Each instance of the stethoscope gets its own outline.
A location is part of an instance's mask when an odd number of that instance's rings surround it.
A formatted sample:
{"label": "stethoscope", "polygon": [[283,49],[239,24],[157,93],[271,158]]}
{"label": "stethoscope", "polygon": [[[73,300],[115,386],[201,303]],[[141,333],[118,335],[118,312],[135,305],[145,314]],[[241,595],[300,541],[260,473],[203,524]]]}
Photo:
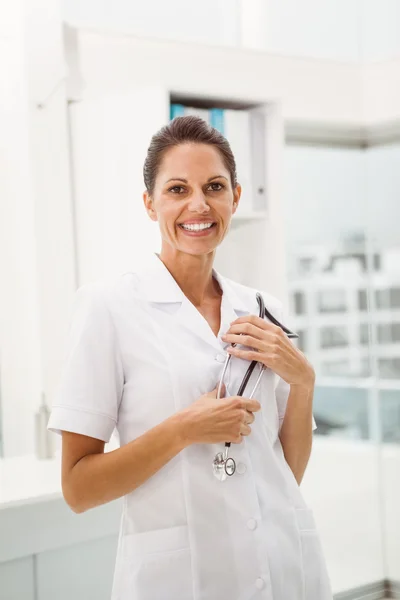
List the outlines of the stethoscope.
{"label": "stethoscope", "polygon": [[[213,461],[213,473],[218,480],[223,481],[229,476],[232,476],[236,470],[236,464],[234,459],[228,455],[231,442],[225,442],[225,451],[217,453]],[[260,365],[260,369],[257,380],[251,393],[247,398],[251,399],[256,391],[266,368],[260,361],[252,360],[244,376],[236,396],[243,396],[244,392],[256,365]],[[279,322],[266,308],[261,294],[257,292],[256,296],[259,307],[259,318],[266,317],[273,323],[281,328],[289,338],[296,338],[300,337],[296,333],[292,332]],[[220,399],[221,391],[227,369],[232,356],[229,353],[226,358],[217,391],[217,399]],[[231,346],[237,346],[233,342]]]}

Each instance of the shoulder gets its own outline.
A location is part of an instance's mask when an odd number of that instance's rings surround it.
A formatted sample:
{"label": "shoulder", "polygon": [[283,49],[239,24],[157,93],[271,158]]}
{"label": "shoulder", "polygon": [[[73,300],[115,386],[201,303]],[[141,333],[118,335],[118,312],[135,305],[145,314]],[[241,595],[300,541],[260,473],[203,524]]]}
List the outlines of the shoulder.
{"label": "shoulder", "polygon": [[107,312],[113,312],[125,302],[128,297],[131,297],[136,282],[135,273],[130,272],[113,275],[87,282],[78,287],[74,295],[74,308],[80,307],[92,310],[99,314]]}

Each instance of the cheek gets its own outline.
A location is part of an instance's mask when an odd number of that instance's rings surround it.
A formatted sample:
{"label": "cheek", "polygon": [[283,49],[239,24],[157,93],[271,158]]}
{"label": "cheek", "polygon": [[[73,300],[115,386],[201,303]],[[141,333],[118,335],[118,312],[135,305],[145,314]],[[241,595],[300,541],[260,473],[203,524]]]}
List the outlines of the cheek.
{"label": "cheek", "polygon": [[177,228],[177,223],[179,216],[179,210],[170,203],[166,203],[164,204],[160,204],[158,208],[158,219],[160,228],[164,231],[169,232],[175,232]]}

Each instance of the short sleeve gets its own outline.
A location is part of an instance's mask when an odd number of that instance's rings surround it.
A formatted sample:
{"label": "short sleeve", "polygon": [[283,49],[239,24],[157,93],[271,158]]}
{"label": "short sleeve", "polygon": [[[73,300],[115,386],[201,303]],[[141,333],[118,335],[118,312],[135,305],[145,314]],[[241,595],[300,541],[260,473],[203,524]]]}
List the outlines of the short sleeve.
{"label": "short sleeve", "polygon": [[[282,426],[286,410],[287,402],[290,390],[290,385],[280,377],[279,378],[275,391],[277,407],[279,419],[279,432]],[[276,317],[282,325],[284,325],[290,329],[291,327],[289,322],[287,313],[284,309],[281,302],[276,312]],[[317,427],[314,416],[312,418],[312,430],[315,430]]]}
{"label": "short sleeve", "polygon": [[81,434],[108,442],[116,425],[120,400],[122,395],[124,380],[122,364],[113,321],[104,296],[104,290],[99,284],[93,283],[82,286],[75,293],[67,341],[67,349],[61,378],[53,404],[48,426],[49,430],[59,434],[64,430]]}

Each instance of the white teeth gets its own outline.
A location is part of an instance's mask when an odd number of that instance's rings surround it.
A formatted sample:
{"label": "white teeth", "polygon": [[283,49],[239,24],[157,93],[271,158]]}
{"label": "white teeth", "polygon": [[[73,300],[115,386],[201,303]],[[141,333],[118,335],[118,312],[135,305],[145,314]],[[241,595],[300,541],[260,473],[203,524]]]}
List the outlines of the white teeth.
{"label": "white teeth", "polygon": [[214,223],[204,223],[200,224],[182,224],[181,226],[185,229],[191,231],[200,231],[205,229],[209,229],[213,224]]}

